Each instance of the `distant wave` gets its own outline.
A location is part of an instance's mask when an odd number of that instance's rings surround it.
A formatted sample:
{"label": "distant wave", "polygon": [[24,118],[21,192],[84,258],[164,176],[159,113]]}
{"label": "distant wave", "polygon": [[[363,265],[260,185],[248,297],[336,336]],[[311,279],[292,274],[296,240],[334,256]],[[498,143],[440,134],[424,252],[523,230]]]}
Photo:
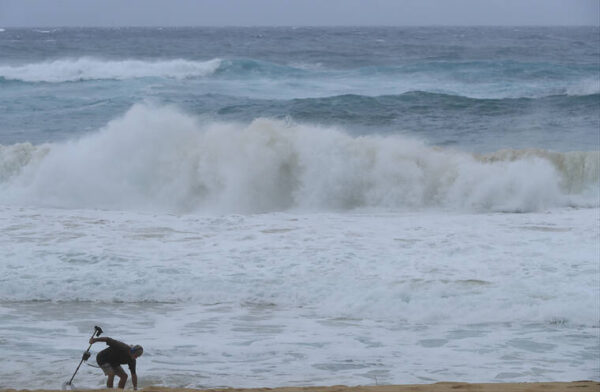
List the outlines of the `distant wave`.
{"label": "distant wave", "polygon": [[393,95],[370,96],[350,94],[318,98],[308,98],[285,100],[258,100],[233,102],[222,106],[217,113],[221,115],[244,119],[249,116],[280,116],[282,113],[300,121],[324,123],[363,125],[390,125],[410,114],[418,113],[424,115],[430,112],[450,114],[463,113],[489,116],[521,114],[525,110],[535,111],[546,110],[568,113],[574,111],[596,113],[600,100],[600,94],[581,96],[560,95],[537,98],[513,98],[491,99],[471,98],[462,96],[418,91],[412,91],[401,94]]}
{"label": "distant wave", "polygon": [[122,80],[146,77],[156,77],[180,79],[195,77],[206,77],[211,75],[228,76],[236,76],[245,78],[258,76],[269,77],[285,76],[290,77],[301,75],[307,72],[299,68],[256,60],[248,59],[224,60],[216,58],[208,61],[195,61],[182,59],[160,60],[105,60],[93,58],[80,58],[76,59],[65,59],[12,66],[0,66],[0,80],[28,82],[46,82],[55,83],[94,80]]}
{"label": "distant wave", "polygon": [[596,95],[600,94],[600,78],[596,79],[589,79],[578,82],[568,86],[565,90],[566,95],[573,96],[581,96]]}
{"label": "distant wave", "polygon": [[179,59],[155,61],[129,60],[102,60],[91,58],[80,58],[78,59],[65,59],[14,66],[0,66],[0,78],[7,80],[30,82],[47,82],[54,83],[104,79],[120,80],[147,77],[158,77],[182,79],[192,77],[205,77],[215,72],[221,64],[220,58],[207,61],[192,61]]}
{"label": "distant wave", "polygon": [[215,75],[235,76],[250,77],[254,76],[269,77],[296,77],[310,74],[309,71],[302,68],[252,59],[235,59],[231,60],[223,60],[220,65]]}
{"label": "distant wave", "polygon": [[[557,95],[580,96],[600,94],[600,81],[595,70],[575,70],[552,64],[496,64],[492,62],[453,63],[445,62],[431,62],[390,66],[376,66],[342,69],[328,69],[318,66],[280,64],[256,59],[214,59],[206,61],[198,61],[182,59],[156,60],[138,60],[134,59],[112,60],[85,57],[73,59],[69,58],[19,65],[0,65],[0,81],[17,81],[29,83],[47,82],[54,83],[94,80],[124,80],[147,77],[178,79],[197,78],[222,78],[240,81],[240,91],[244,89],[244,81],[257,79],[287,81],[292,84],[283,84],[281,88],[306,85],[314,86],[314,97],[346,89],[350,94],[381,95],[388,93],[399,94],[417,91],[468,97],[479,99],[534,98]],[[270,84],[265,83],[264,88],[269,90]]]}
{"label": "distant wave", "polygon": [[420,142],[397,136],[373,136],[353,137],[339,130],[307,125],[297,125],[269,119],[258,119],[247,125],[218,123],[200,124],[196,118],[173,108],[136,105],[124,116],[116,119],[98,132],[70,142],[35,146],[27,143],[0,147],[0,201],[4,203],[80,208],[151,210],[186,212],[192,211],[249,213],[298,209],[331,211],[364,208],[410,209],[431,207],[478,211],[530,211],[563,206],[598,206],[598,184],[600,172],[600,155],[599,151],[558,153],[541,150],[505,151],[487,155],[477,155],[427,146]]}
{"label": "distant wave", "polygon": [[488,104],[509,106],[514,104],[519,105],[525,102],[532,101],[560,102],[565,104],[574,103],[580,103],[588,101],[593,101],[600,98],[600,92],[594,92],[578,95],[561,94],[532,98],[527,97],[511,98],[476,98],[460,95],[440,93],[424,91],[409,91],[404,93],[395,95],[367,96],[363,95],[351,94],[319,98],[294,99],[293,102],[321,105],[330,105],[334,104],[355,106],[368,105],[393,105],[405,103],[423,104],[428,103],[440,105],[483,105]]}

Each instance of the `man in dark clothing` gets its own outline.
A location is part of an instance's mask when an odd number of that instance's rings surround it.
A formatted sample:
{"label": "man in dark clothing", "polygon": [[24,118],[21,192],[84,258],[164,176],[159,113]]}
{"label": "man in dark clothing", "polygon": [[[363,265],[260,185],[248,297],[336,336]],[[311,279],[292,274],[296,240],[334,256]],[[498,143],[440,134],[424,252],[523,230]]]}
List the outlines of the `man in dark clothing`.
{"label": "man in dark clothing", "polygon": [[134,390],[137,390],[136,359],[143,354],[143,349],[140,345],[131,346],[119,341],[106,337],[99,338],[91,338],[88,343],[92,344],[98,342],[105,342],[109,347],[103,350],[97,354],[96,359],[98,364],[108,378],[106,384],[108,388],[113,388],[113,382],[116,374],[119,378],[118,388],[124,389],[128,376],[120,365],[127,364],[131,373]]}

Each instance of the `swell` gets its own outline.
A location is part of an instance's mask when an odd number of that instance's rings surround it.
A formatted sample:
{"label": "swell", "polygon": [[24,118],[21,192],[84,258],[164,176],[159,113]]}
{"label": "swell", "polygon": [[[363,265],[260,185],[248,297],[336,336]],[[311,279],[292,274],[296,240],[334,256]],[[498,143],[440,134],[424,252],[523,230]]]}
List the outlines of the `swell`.
{"label": "swell", "polygon": [[[587,118],[590,113],[596,113],[600,100],[600,94],[580,96],[560,95],[538,98],[479,99],[461,96],[420,91],[412,91],[401,94],[373,96],[351,94],[317,98],[310,98],[286,100],[247,100],[224,97],[222,106],[216,112],[222,116],[246,120],[259,116],[279,117],[283,114],[297,120],[324,123],[362,125],[366,126],[395,124],[410,116],[426,116],[430,118],[445,113],[453,115],[484,117],[519,116],[531,113],[550,112],[554,114],[564,112],[565,116],[572,116],[573,112],[581,113],[583,118]],[[215,96],[208,99],[214,100]]]}
{"label": "swell", "polygon": [[600,83],[595,66],[575,66],[571,68],[560,64],[542,64],[478,62],[422,62],[399,65],[350,68],[325,68],[319,65],[305,65],[283,64],[250,58],[214,59],[202,61],[181,58],[152,60],[146,59],[133,59],[111,60],[88,57],[75,58],[64,58],[48,61],[16,65],[0,65],[0,82],[49,83],[78,82],[92,80],[124,80],[149,77],[176,79],[205,78],[244,80],[255,79],[280,79],[298,83],[312,81],[317,83],[329,83],[333,80],[339,80],[342,85],[361,80],[368,84],[395,85],[400,92],[421,91],[479,98],[510,98],[527,97],[532,98],[556,95],[585,96],[600,94]]}
{"label": "swell", "polygon": [[129,210],[154,210],[171,212],[248,213],[293,210],[339,211],[361,208],[407,209],[440,208],[455,210],[522,212],[565,206],[598,207],[599,151],[561,153],[542,150],[507,150],[485,155],[478,155],[431,146],[409,138],[397,136],[353,136],[338,129],[258,118],[249,125],[211,122],[206,123],[175,108],[136,105],[122,117],[115,119],[100,131],[69,142],[35,146],[28,143],[0,147],[0,201],[6,204]]}
{"label": "swell", "polygon": [[428,91],[410,91],[405,93],[396,95],[369,96],[349,94],[330,97],[299,99],[291,100],[292,104],[309,108],[318,106],[333,107],[337,106],[351,109],[360,108],[393,107],[401,106],[403,110],[408,109],[412,106],[417,107],[429,106],[438,109],[475,109],[486,114],[496,112],[501,113],[521,108],[525,105],[544,105],[568,108],[578,107],[582,105],[597,105],[600,101],[600,93],[585,95],[573,95],[563,94],[534,98],[475,98],[458,95],[427,92]]}

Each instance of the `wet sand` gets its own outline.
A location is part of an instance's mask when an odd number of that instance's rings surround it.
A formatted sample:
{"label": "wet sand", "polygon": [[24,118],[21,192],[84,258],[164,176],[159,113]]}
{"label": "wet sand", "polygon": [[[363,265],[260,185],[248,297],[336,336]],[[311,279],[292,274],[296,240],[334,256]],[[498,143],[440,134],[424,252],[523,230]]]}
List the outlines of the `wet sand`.
{"label": "wet sand", "polygon": [[[575,382],[551,382],[529,383],[487,383],[475,384],[456,382],[443,382],[432,384],[404,385],[369,386],[352,386],[306,387],[257,388],[250,389],[242,388],[191,389],[160,387],[146,387],[139,390],[145,392],[409,392],[458,392],[463,391],[486,392],[541,392],[545,391],[562,392],[600,392],[600,381],[577,381]],[[58,392],[58,390],[43,389],[36,392]],[[19,391],[18,389],[4,389],[0,392],[12,392]],[[106,391],[106,389],[100,389],[94,391]],[[95,390],[85,390],[91,392]]]}

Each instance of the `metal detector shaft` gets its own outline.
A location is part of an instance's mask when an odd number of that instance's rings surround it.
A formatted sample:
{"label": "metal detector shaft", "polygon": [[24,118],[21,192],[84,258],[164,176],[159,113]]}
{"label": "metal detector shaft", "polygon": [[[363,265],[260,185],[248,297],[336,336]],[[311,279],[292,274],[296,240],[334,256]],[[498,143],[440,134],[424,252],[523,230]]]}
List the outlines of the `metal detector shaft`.
{"label": "metal detector shaft", "polygon": [[[90,344],[84,353],[80,362],[71,378],[65,385],[71,385],[72,382],[82,363],[89,358],[89,351],[92,345],[93,344]],[[99,335],[103,332],[101,328],[97,326],[94,327],[94,332],[91,337],[92,339],[96,336],[101,336]],[[88,354],[87,356],[85,355]]]}

